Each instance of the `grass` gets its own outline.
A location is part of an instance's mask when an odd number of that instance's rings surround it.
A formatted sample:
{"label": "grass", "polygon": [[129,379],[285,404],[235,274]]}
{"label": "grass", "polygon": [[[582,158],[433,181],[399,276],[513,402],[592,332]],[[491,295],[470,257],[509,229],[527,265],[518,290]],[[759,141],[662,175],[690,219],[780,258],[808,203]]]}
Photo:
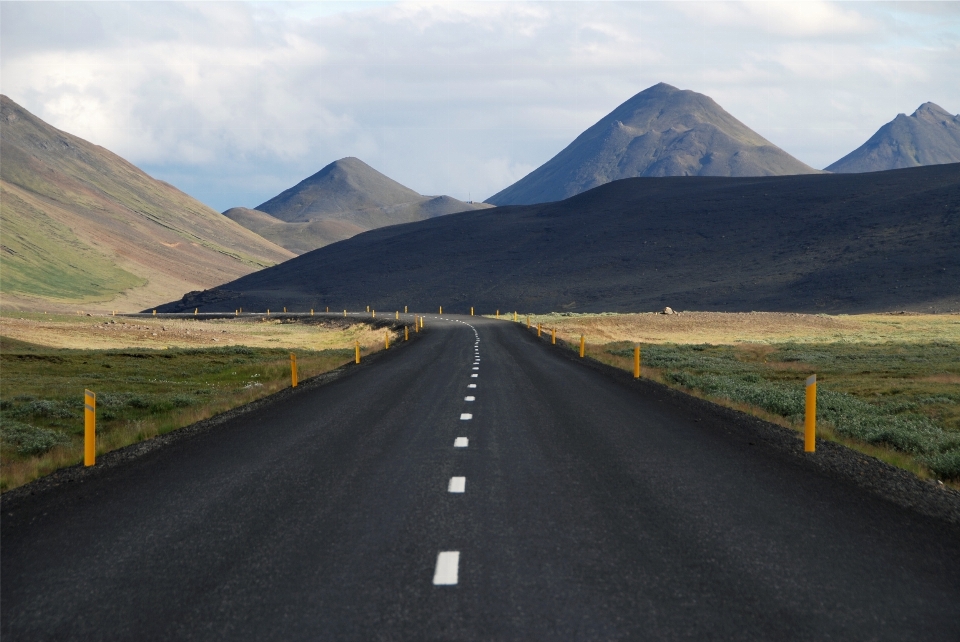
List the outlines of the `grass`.
{"label": "grass", "polygon": [[0,210],[0,221],[4,234],[2,291],[6,293],[43,297],[55,301],[93,302],[109,300],[124,290],[144,285],[145,280],[119,267],[108,257],[82,241],[66,226],[47,215],[4,185],[0,184],[3,206]]}
{"label": "grass", "polygon": [[[804,416],[804,379],[810,374],[818,374],[818,435],[843,443],[924,477],[931,476],[960,483],[960,318],[953,316],[866,315],[854,317],[827,317],[823,315],[745,315],[711,315],[699,313],[699,327],[681,333],[665,324],[675,321],[667,315],[658,315],[659,330],[640,315],[555,315],[531,319],[558,328],[558,337],[576,349],[580,333],[601,337],[601,343],[587,343],[587,356],[632,372],[634,346],[641,343],[645,376],[799,430]],[[711,334],[719,343],[655,343],[621,338],[659,332],[674,338]],[[765,342],[748,342],[759,335]],[[800,320],[791,328],[791,318]]]}
{"label": "grass", "polygon": [[[236,345],[205,347],[78,349],[45,346],[0,335],[0,491],[9,490],[55,470],[81,462],[83,437],[83,390],[89,388],[97,394],[97,451],[103,453],[186,426],[265,396],[290,385],[290,345],[269,343],[267,332],[253,335],[266,345],[255,347]],[[312,341],[313,349],[295,345],[300,381],[353,361],[353,341],[360,339],[364,355],[382,348],[383,329],[375,330],[364,324],[330,328],[304,325],[286,335],[292,345]],[[76,317],[75,324],[81,330],[93,323],[88,317]],[[265,330],[278,327],[271,322],[263,325]]]}

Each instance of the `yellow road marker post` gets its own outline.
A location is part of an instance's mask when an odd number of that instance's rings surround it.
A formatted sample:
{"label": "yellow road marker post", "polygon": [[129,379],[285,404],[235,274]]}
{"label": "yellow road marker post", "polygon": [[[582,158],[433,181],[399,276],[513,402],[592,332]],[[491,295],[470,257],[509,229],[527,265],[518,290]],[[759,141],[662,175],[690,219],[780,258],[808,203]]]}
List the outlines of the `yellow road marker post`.
{"label": "yellow road marker post", "polygon": [[284,305],[283,310],[284,311],[282,312],[287,313],[287,309]]}
{"label": "yellow road marker post", "polygon": [[242,314],[242,307],[240,307],[239,310],[240,314]]}
{"label": "yellow road marker post", "polygon": [[518,320],[518,314],[515,310],[514,315],[514,322],[517,322]]}
{"label": "yellow road marker post", "polygon": [[538,338],[541,337],[542,329],[542,325],[543,324],[539,323],[537,325],[537,334]]}
{"label": "yellow road marker post", "polygon": [[385,330],[385,349],[389,349],[389,330]]}
{"label": "yellow road marker post", "polygon": [[368,306],[370,305],[366,306],[366,310],[369,314],[370,310],[370,306]]}
{"label": "yellow road marker post", "polygon": [[344,309],[343,314],[344,317],[347,317],[347,311],[348,310]]}
{"label": "yellow road marker post", "polygon": [[329,313],[329,306],[326,306],[326,313]]}
{"label": "yellow road marker post", "polygon": [[442,315],[442,306],[439,306],[439,314]]}
{"label": "yellow road marker post", "polygon": [[269,317],[270,315],[270,311],[268,308],[266,311],[266,316]]}
{"label": "yellow road marker post", "polygon": [[407,314],[408,312],[408,306],[405,305],[404,308],[404,313]]}
{"label": "yellow road marker post", "polygon": [[85,404],[84,449],[84,466],[95,466],[96,458],[96,394],[89,390],[84,390]]}
{"label": "yellow road marker post", "polygon": [[530,329],[531,325],[529,316],[527,316],[526,323],[527,330],[528,329]]}
{"label": "yellow road marker post", "polygon": [[290,353],[291,371],[291,375],[292,387],[297,387],[298,383],[298,376],[296,355],[294,353]]}
{"label": "yellow road marker post", "polygon": [[355,342],[355,362],[356,364],[360,364],[361,357],[360,350],[359,342],[357,339]]}
{"label": "yellow road marker post", "polygon": [[409,340],[409,333],[408,335],[409,326],[404,325],[404,340],[407,341]]}
{"label": "yellow road marker post", "polygon": [[496,319],[497,319],[501,318],[499,316],[499,310],[496,310]]}
{"label": "yellow road marker post", "polygon": [[805,430],[804,448],[805,452],[815,452],[816,424],[816,396],[817,389],[816,374],[812,374],[806,381]]}
{"label": "yellow road marker post", "polygon": [[195,308],[195,316],[197,316],[198,312],[198,308]]}
{"label": "yellow road marker post", "polygon": [[157,314],[157,312],[155,308],[153,311],[153,316],[156,316]]}
{"label": "yellow road marker post", "polygon": [[396,311],[395,315],[395,319],[398,320],[399,320],[399,311]]}
{"label": "yellow road marker post", "polygon": [[641,376],[641,355],[640,346],[636,345],[634,348],[634,378],[638,380]]}
{"label": "yellow road marker post", "polygon": [[424,327],[424,317],[420,315],[420,319],[419,324],[421,329],[425,328]]}
{"label": "yellow road marker post", "polygon": [[582,359],[585,355],[585,339],[584,335],[581,335],[580,340],[580,344],[579,355]]}
{"label": "yellow road marker post", "polygon": [[314,309],[311,308],[310,315],[313,316],[314,316]]}
{"label": "yellow road marker post", "polygon": [[415,323],[414,325],[415,329],[415,333],[419,333],[419,317],[416,317],[415,315]]}
{"label": "yellow road marker post", "polygon": [[239,316],[239,310],[237,309],[235,309],[235,316]]}
{"label": "yellow road marker post", "polygon": [[553,328],[552,331],[552,340],[551,342],[554,346],[556,343],[556,328]]}
{"label": "yellow road marker post", "polygon": [[474,316],[474,308],[475,307],[471,306],[470,311],[470,316]]}

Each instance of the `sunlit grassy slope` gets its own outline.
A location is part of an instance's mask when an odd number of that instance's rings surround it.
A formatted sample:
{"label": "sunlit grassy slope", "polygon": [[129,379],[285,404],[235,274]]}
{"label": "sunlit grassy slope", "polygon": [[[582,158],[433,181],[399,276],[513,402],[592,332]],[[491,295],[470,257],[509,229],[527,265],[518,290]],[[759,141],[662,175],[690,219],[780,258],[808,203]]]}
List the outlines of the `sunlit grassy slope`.
{"label": "sunlit grassy slope", "polygon": [[291,253],[256,235],[169,185],[156,180],[109,151],[54,128],[4,96],[0,98],[0,172],[3,268],[0,282],[3,307],[38,308],[61,305],[64,309],[80,302],[105,308],[139,309],[191,290],[207,288],[292,257]]}

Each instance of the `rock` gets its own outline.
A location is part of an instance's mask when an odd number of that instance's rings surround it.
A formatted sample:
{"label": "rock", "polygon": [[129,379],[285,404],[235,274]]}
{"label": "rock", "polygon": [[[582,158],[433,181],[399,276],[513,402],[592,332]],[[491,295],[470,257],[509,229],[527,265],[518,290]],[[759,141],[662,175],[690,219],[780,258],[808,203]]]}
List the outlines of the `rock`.
{"label": "rock", "polygon": [[671,307],[665,307],[663,311],[663,315],[664,314],[670,315],[675,314]]}

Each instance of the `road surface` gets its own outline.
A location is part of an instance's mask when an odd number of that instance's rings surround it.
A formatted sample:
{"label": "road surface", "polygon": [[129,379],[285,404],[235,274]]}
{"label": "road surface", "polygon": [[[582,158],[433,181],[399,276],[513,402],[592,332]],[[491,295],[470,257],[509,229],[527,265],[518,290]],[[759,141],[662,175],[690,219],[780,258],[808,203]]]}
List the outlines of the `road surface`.
{"label": "road surface", "polygon": [[685,405],[653,384],[618,382],[550,349],[518,325],[483,318],[427,318],[427,330],[418,340],[324,386],[301,390],[89,480],[22,502],[2,514],[0,624],[3,640],[564,640],[668,639],[768,640],[960,640],[960,529],[897,506],[804,465],[803,458],[768,449],[718,414]]}

